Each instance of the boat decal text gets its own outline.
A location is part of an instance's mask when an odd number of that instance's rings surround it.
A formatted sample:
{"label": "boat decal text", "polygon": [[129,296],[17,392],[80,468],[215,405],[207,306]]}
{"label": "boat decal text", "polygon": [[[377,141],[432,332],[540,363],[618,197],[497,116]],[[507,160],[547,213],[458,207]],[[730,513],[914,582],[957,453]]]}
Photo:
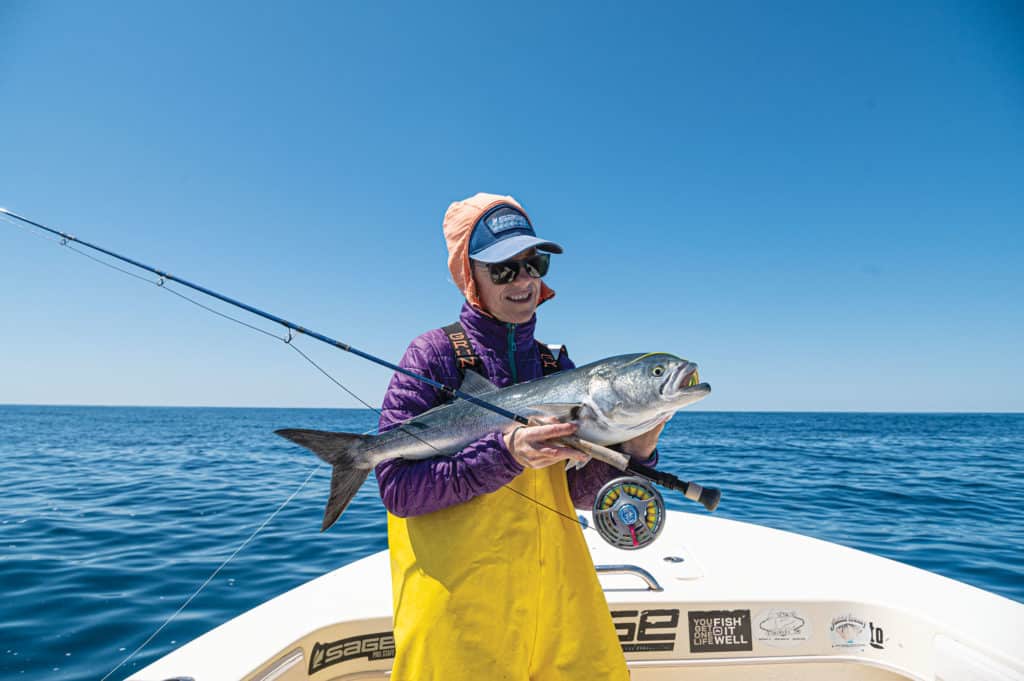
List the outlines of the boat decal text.
{"label": "boat decal text", "polygon": [[365,658],[369,660],[389,659],[395,657],[395,645],[393,632],[381,632],[379,633],[356,636],[325,643],[315,642],[311,654],[308,674],[312,675],[330,666],[358,658]]}
{"label": "boat decal text", "polygon": [[624,610],[611,612],[620,643],[624,652],[674,651],[681,611],[677,609],[652,609],[650,610]]}
{"label": "boat decal text", "polygon": [[881,650],[884,649],[885,637],[883,629],[873,622],[869,622],[869,642],[872,648]]}
{"label": "boat decal text", "polygon": [[688,611],[690,653],[698,653],[738,651],[752,651],[751,615],[749,609],[739,609],[735,610]]}
{"label": "boat decal text", "polygon": [[760,611],[754,619],[753,634],[754,640],[772,647],[793,647],[810,640],[813,631],[806,613],[796,608],[773,608]]}
{"label": "boat decal text", "polygon": [[829,627],[829,631],[833,648],[862,648],[867,642],[867,625],[866,621],[852,614],[848,613],[833,618]]}

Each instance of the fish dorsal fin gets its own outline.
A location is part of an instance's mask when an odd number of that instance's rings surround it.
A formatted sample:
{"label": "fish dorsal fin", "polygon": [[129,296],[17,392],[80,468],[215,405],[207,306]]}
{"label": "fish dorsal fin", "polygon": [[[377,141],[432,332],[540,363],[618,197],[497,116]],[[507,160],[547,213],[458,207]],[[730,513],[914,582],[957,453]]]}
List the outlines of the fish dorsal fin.
{"label": "fish dorsal fin", "polygon": [[493,391],[498,390],[498,387],[486,378],[475,371],[466,371],[464,378],[460,387],[460,391],[473,395],[478,395]]}

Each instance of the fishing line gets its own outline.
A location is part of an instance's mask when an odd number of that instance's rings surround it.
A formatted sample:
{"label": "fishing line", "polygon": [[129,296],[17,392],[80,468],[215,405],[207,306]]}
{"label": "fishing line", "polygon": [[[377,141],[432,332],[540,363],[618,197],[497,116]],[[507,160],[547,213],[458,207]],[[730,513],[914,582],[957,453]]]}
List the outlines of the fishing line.
{"label": "fishing line", "polygon": [[[169,276],[158,273],[159,279],[155,281],[78,249],[71,242],[75,238],[59,232],[59,238],[54,238],[29,230],[48,241],[55,242],[92,261],[141,281],[158,287],[202,309],[247,328],[285,343],[328,379],[351,397],[380,416],[382,411],[368,403],[339,381],[298,347],[291,327],[286,324],[287,336],[283,337],[218,310],[176,290],[167,284]],[[322,464],[318,464],[288,498],[281,504],[246,538],[155,631],[100,680],[104,681],[135,657],[184,611],[191,603],[244,548],[250,544],[262,531],[302,490]],[[505,484],[504,488],[573,523],[585,530],[594,529],[577,518],[564,513]],[[398,429],[440,454],[440,449],[402,426],[413,417],[396,425]],[[25,227],[12,219],[14,215],[0,208],[0,217],[10,223]],[[47,228],[29,221],[29,223],[52,232]],[[130,261],[134,266],[140,264]],[[373,433],[375,428],[365,434]],[[103,249],[97,249],[108,255]],[[475,399],[468,400],[477,403]]]}
{"label": "fishing line", "polygon": [[180,607],[157,628],[149,637],[116,666],[107,673],[100,681],[104,681],[141,651],[145,647],[188,606],[245,547],[254,540],[257,535],[289,504],[305,486],[322,465],[318,463],[310,472],[306,478],[292,494],[267,518],[262,522],[250,536],[229,555],[197,589],[184,601]]}
{"label": "fishing line", "polygon": [[[288,344],[301,355],[312,365],[347,393],[371,410],[381,416],[381,410],[367,403],[338,381],[293,344]],[[579,518],[570,516],[550,506],[519,491],[508,485],[504,485],[501,489],[507,489],[564,518],[578,525],[583,529],[595,529],[584,523]],[[416,434],[406,429],[401,425],[417,417],[413,416],[399,423],[396,428],[407,434],[441,455],[444,454],[429,441],[423,439]]]}
{"label": "fishing line", "polygon": [[[381,415],[381,411],[377,408],[371,405],[345,386],[324,369],[299,348],[292,341],[286,341],[286,343],[310,364],[346,393],[369,409],[377,413],[378,417]],[[404,430],[402,431],[415,437],[415,435]]]}
{"label": "fishing line", "polygon": [[68,239],[51,237],[41,232],[30,230],[20,223],[13,220],[9,214],[0,209],[0,217],[9,223],[13,224],[50,243],[56,243],[92,261],[148,284],[156,286],[200,308],[277,340],[288,341],[284,338],[264,329],[251,324],[208,306],[167,286],[164,278],[155,281],[92,255],[75,247]]}
{"label": "fishing line", "polygon": [[[293,331],[306,335],[426,383],[448,397],[459,398],[508,418],[523,425],[529,425],[528,419],[457,389],[448,386],[359,350],[348,345],[198,285],[179,278],[70,235],[50,228],[1,208],[0,214],[9,221],[13,219],[24,225],[30,225],[59,238],[60,244],[89,259],[145,282],[153,284],[201,308],[245,327],[282,341],[297,351],[305,360],[353,398],[379,415],[380,411],[363,400],[328,373],[293,343]],[[283,338],[204,304],[171,288],[167,282],[178,283],[204,294],[284,326],[288,335]],[[685,483],[670,475],[632,462],[628,470],[670,487],[685,491],[691,483]],[[70,242],[75,242],[110,257],[155,274],[160,278],[156,282],[95,257],[72,246]],[[567,515],[510,487],[512,491],[542,507],[547,509],[585,529],[592,529],[578,518]],[[403,422],[396,425],[402,432],[440,454],[439,450],[424,439],[402,427]]]}
{"label": "fishing line", "polygon": [[[369,404],[343,385],[293,344],[288,344],[301,355],[312,365],[340,388],[369,409],[381,416],[381,410]],[[550,506],[519,491],[508,485],[504,485],[501,489],[507,489],[536,504],[578,525],[584,530],[595,529],[584,523],[577,517],[570,516]],[[396,427],[406,434],[412,437],[436,452],[440,455],[444,454],[431,443],[423,439],[416,434],[406,429],[401,425],[417,417],[413,416],[399,423]]]}
{"label": "fishing line", "polygon": [[[12,224],[16,224],[23,229],[27,229],[26,224],[38,227],[59,236],[55,239],[35,230],[27,230],[50,242],[55,242],[93,261],[139,280],[159,287],[180,298],[214,314],[287,344],[309,363],[338,387],[367,408],[381,416],[381,410],[373,406],[354,393],[314,361],[294,343],[292,328],[283,320],[277,319],[278,323],[283,324],[288,332],[287,336],[282,337],[213,308],[177,291],[167,284],[167,277],[161,274],[159,281],[154,281],[75,248],[71,241],[78,241],[75,237],[62,233],[16,215],[4,209],[0,209],[0,216]],[[509,487],[510,490],[542,507],[547,509],[585,529],[593,529],[576,518],[556,510],[537,500]],[[439,449],[415,433],[401,427],[405,423],[417,417],[413,416],[395,425],[402,432],[441,455]],[[135,266],[154,271],[150,268],[87,243],[81,242],[91,248],[97,249],[106,254],[129,262]],[[471,396],[466,396],[465,399],[481,406],[491,407],[482,403]],[[209,291],[193,285],[191,286],[209,295],[216,295]],[[514,414],[506,413],[510,418],[522,422]],[[448,386],[439,385],[443,395]],[[395,367],[399,371],[408,375],[408,371]],[[458,391],[453,392],[458,396],[464,396]],[[242,306],[246,309],[256,312],[247,306]]]}
{"label": "fishing line", "polygon": [[[207,288],[68,234],[51,228],[0,207],[0,213],[60,238],[63,245],[71,241],[114,259],[160,276],[158,285],[163,286],[168,280],[277,324],[284,326],[289,331],[285,343],[291,343],[294,333],[302,334],[429,385],[439,391],[443,397],[451,399],[458,398],[522,425],[530,425],[530,420],[526,417],[482,399],[475,395],[450,386],[361,350],[335,339]],[[601,460],[615,464],[616,468],[662,486],[682,492],[686,497],[703,505],[707,510],[712,511],[717,507],[721,496],[720,490],[681,480],[672,474],[652,468],[606,448],[574,437],[575,444],[571,445]],[[243,325],[249,325],[226,315],[222,315]]]}
{"label": "fishing line", "polygon": [[[345,386],[300,349],[294,342],[294,336],[289,328],[287,336],[282,337],[204,304],[176,290],[167,284],[166,278],[162,276],[158,281],[154,281],[87,253],[75,247],[69,241],[75,237],[65,236],[53,238],[41,233],[28,230],[49,242],[55,242],[93,261],[146,283],[154,285],[198,307],[230,321],[285,343],[329,380],[362,405],[380,416],[381,410],[371,405]],[[511,487],[505,486],[509,490],[545,509],[549,510],[585,529],[594,529],[577,518],[557,510]],[[404,423],[417,417],[413,416],[397,424],[396,428],[439,454],[443,454],[438,448],[415,433],[402,427]],[[0,217],[27,230],[24,225],[12,220],[13,215],[4,210],[0,210]]]}

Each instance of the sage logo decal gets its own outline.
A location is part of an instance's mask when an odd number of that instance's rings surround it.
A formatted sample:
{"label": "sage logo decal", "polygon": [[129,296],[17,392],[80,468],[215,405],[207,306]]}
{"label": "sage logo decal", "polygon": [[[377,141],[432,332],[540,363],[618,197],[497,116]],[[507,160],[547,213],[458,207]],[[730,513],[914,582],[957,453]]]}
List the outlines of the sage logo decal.
{"label": "sage logo decal", "polygon": [[654,609],[641,611],[635,610],[612,611],[611,613],[623,652],[674,651],[680,617],[679,609]]}
{"label": "sage logo decal", "polygon": [[308,674],[312,675],[330,666],[351,660],[364,657],[370,660],[388,659],[395,657],[395,644],[392,632],[380,632],[380,633],[350,637],[336,641],[323,643],[315,643],[311,652]]}
{"label": "sage logo decal", "polygon": [[754,620],[755,624],[753,630],[754,639],[761,643],[775,647],[794,647],[810,639],[812,632],[808,616],[803,612],[795,608],[774,608],[759,612]]}
{"label": "sage logo decal", "polygon": [[691,653],[741,651],[752,651],[751,618],[749,609],[740,610],[688,611],[689,629],[689,644]]}

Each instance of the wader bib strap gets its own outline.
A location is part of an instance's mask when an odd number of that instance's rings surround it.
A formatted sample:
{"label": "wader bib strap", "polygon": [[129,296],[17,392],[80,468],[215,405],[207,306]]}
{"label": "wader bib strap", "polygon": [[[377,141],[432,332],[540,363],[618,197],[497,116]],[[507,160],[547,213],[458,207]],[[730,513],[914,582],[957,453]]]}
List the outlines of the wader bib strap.
{"label": "wader bib strap", "polygon": [[[516,493],[492,492],[431,513],[405,518],[387,514],[396,650],[391,679],[395,681],[478,681],[485,679],[548,681],[630,681],[624,654],[580,526],[565,519],[576,515],[563,466],[554,465],[541,469],[525,469],[505,486]],[[461,325],[444,326],[462,378],[466,369],[486,371]],[[558,370],[557,352],[538,343],[545,376]],[[556,512],[535,512],[524,496]]]}
{"label": "wader bib strap", "polygon": [[460,376],[460,385],[467,369],[476,372],[485,378],[488,378],[483,362],[474,349],[460,322],[457,321],[442,328],[451,346],[455,359],[455,364]]}
{"label": "wader bib strap", "polygon": [[[472,370],[488,379],[483,362],[473,347],[461,323],[457,321],[442,328],[451,346],[455,360],[455,364],[461,379],[464,379],[466,370]],[[558,357],[565,350],[563,345],[547,345],[539,341],[536,341],[542,365],[543,376],[547,376],[559,372],[560,368]]]}
{"label": "wader bib strap", "polygon": [[[559,345],[553,346],[546,345],[537,340],[539,353],[541,358],[543,375],[546,376],[556,373],[561,369],[558,361],[558,357],[564,349],[564,346]],[[558,349],[553,352],[556,347]],[[558,355],[555,354],[557,351]]]}

